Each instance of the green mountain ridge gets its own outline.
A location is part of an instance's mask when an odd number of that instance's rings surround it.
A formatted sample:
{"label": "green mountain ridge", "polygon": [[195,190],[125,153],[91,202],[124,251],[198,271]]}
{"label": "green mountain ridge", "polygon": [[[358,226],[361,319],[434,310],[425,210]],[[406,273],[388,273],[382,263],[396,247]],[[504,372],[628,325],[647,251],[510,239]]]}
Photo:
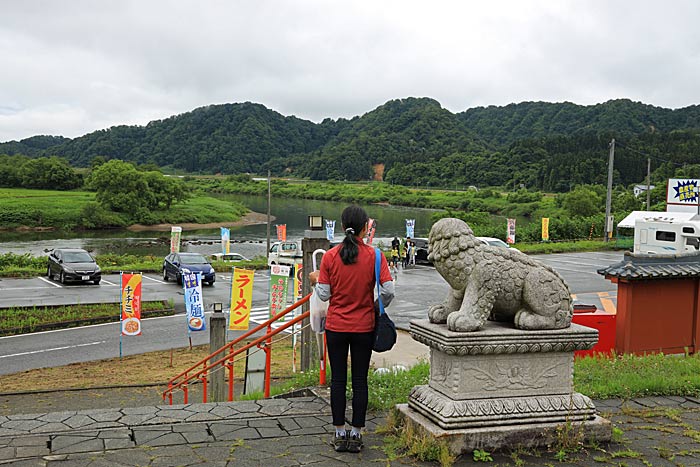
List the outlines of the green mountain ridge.
{"label": "green mountain ridge", "polygon": [[430,186],[487,185],[525,186],[562,192],[579,183],[600,183],[606,178],[607,146],[613,136],[621,141],[616,163],[616,182],[628,184],[641,181],[645,175],[644,153],[656,157],[655,170],[700,163],[700,106],[694,105],[679,109],[668,109],[623,99],[587,106],[570,103],[525,102],[503,106],[476,107],[456,114],[445,109],[435,99],[410,97],[392,100],[362,115],[347,119],[326,119],[319,123],[283,115],[260,104],[246,103],[211,105],[141,126],[116,126],[72,139],[50,136],[39,136],[0,144],[0,154],[63,157],[76,166],[89,166],[93,157],[116,158],[140,164],[150,163],[188,172],[233,174],[271,172],[276,175],[289,174],[314,179],[362,180],[378,177],[393,183]]}

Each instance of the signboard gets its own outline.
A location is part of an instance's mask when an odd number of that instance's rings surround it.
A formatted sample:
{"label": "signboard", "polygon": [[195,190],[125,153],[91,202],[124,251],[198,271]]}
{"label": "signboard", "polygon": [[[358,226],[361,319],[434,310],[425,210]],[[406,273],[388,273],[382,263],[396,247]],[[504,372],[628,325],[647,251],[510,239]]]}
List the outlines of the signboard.
{"label": "signboard", "polygon": [[667,211],[672,212],[697,212],[700,208],[700,201],[697,190],[700,185],[700,179],[684,178],[686,179],[669,179],[667,187]]}
{"label": "signboard", "polygon": [[121,331],[122,335],[134,336],[141,335],[141,307],[142,299],[141,292],[142,274],[137,274],[121,273]]}
{"label": "signboard", "polygon": [[515,229],[516,219],[512,218],[508,218],[507,221],[507,236],[506,240],[508,244],[514,244],[515,242]]}
{"label": "signboard", "polygon": [[277,237],[278,241],[286,241],[287,237],[286,230],[286,224],[281,224],[283,225],[276,225]]}
{"label": "signboard", "polygon": [[237,268],[234,267],[231,294],[231,300],[228,330],[247,330],[249,327],[249,321],[252,304],[252,295],[253,289],[254,271]]}
{"label": "signboard", "polygon": [[178,253],[180,250],[182,228],[177,226],[171,226],[171,234],[170,253]]}
{"label": "signboard", "polygon": [[230,252],[230,229],[221,227],[221,236],[222,250],[222,254],[229,254]]}
{"label": "signboard", "polygon": [[371,245],[376,232],[376,220],[371,218],[370,218],[368,222],[367,240],[367,244]]}
{"label": "signboard", "polygon": [[192,273],[188,274],[183,274],[182,278],[186,311],[188,331],[204,331],[206,327],[202,295],[201,273]]}
{"label": "signboard", "polygon": [[541,238],[542,236],[542,241],[549,241],[549,218],[542,218],[542,227],[541,229],[542,233]]}
{"label": "signboard", "polygon": [[406,237],[414,238],[415,224],[415,219],[405,219],[406,223]]}
{"label": "signboard", "polygon": [[332,242],[334,239],[334,232],[336,220],[330,220],[326,219],[326,236],[328,240]]}
{"label": "signboard", "polygon": [[271,266],[270,283],[270,293],[269,297],[270,311],[270,317],[274,317],[278,313],[286,308],[288,288],[288,284],[290,272],[290,267],[288,266],[276,264]]}

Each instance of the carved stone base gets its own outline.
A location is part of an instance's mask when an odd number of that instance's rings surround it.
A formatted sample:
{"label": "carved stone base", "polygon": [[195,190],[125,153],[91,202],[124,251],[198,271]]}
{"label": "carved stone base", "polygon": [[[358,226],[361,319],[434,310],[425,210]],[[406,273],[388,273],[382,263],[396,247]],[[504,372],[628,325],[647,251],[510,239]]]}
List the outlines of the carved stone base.
{"label": "carved stone base", "polygon": [[593,419],[581,422],[561,423],[537,423],[495,426],[474,428],[445,430],[411,408],[406,404],[399,404],[397,408],[407,424],[412,424],[418,432],[435,438],[440,441],[445,441],[451,453],[455,455],[459,455],[472,452],[476,449],[495,450],[507,447],[514,449],[519,447],[528,448],[544,447],[554,445],[564,437],[580,436],[584,442],[594,441],[601,442],[610,442],[612,429],[611,422],[596,415]]}
{"label": "carved stone base", "polygon": [[588,397],[578,393],[567,395],[553,395],[522,397],[460,400],[451,399],[427,385],[414,387],[409,397],[409,406],[429,419],[444,430],[452,429],[549,422],[582,421],[595,418],[595,406]]}
{"label": "carved stone base", "polygon": [[482,330],[475,332],[452,332],[444,325],[431,323],[427,320],[413,320],[410,325],[410,332],[413,338],[429,346],[431,367],[428,385],[414,387],[408,399],[408,406],[404,411],[415,423],[424,424],[427,431],[459,440],[454,442],[461,446],[499,448],[509,445],[511,439],[521,440],[520,445],[541,446],[551,440],[557,426],[569,423],[580,424],[586,429],[590,426],[599,442],[611,439],[611,424],[596,416],[595,406],[588,397],[573,391],[573,368],[574,350],[590,349],[597,341],[597,330],[574,324],[566,329],[530,331],[515,329],[511,323],[487,322]]}

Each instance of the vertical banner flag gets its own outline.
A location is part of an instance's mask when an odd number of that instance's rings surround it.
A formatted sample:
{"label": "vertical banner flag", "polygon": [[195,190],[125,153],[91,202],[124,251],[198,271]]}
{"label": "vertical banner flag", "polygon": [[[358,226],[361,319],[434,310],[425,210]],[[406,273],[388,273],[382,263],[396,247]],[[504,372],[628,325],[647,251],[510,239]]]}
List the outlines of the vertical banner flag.
{"label": "vertical banner flag", "polygon": [[132,336],[141,335],[141,303],[142,299],[141,292],[142,274],[133,274],[121,273],[121,321],[122,335]]}
{"label": "vertical banner flag", "polygon": [[287,237],[286,232],[286,224],[281,224],[283,225],[276,225],[277,237],[278,241],[286,241]]}
{"label": "vertical banner flag", "polygon": [[375,219],[370,218],[368,222],[367,243],[367,244],[371,245],[376,231],[376,224],[377,224]]}
{"label": "vertical banner flag", "polygon": [[549,218],[542,218],[542,241],[549,241]]}
{"label": "vertical banner flag", "polygon": [[506,239],[508,244],[514,244],[515,242],[516,223],[516,219],[512,218],[508,218],[507,221],[507,239]]}
{"label": "vertical banner flag", "polygon": [[415,223],[415,219],[405,219],[406,223],[406,237],[409,237],[414,238]]}
{"label": "vertical banner flag", "polygon": [[[302,297],[302,284],[303,278],[302,276],[303,266],[304,265],[300,264],[295,265],[294,286],[295,293],[294,296],[294,301],[299,301]],[[298,307],[297,310],[301,310],[301,307]]]}
{"label": "vertical banner flag", "polygon": [[330,220],[326,219],[326,228],[327,238],[330,242],[334,240],[334,232],[336,220]]}
{"label": "vertical banner flag", "polygon": [[202,295],[201,277],[201,273],[191,273],[182,275],[187,321],[189,331],[204,331],[206,327]]}
{"label": "vertical banner flag", "polygon": [[247,270],[238,268],[234,268],[231,292],[231,300],[228,330],[248,330],[250,314],[252,306],[252,298],[254,274],[254,270]]}
{"label": "vertical banner flag", "polygon": [[170,253],[179,253],[180,249],[181,236],[182,228],[178,226],[171,226],[171,236]]}
{"label": "vertical banner flag", "polygon": [[286,307],[288,288],[288,281],[290,273],[290,267],[288,266],[276,264],[271,266],[270,285],[270,294],[269,298],[270,308],[270,317],[276,316],[278,312],[282,311]]}
{"label": "vertical banner flag", "polygon": [[221,227],[221,236],[222,250],[222,254],[229,254],[230,252],[230,229]]}

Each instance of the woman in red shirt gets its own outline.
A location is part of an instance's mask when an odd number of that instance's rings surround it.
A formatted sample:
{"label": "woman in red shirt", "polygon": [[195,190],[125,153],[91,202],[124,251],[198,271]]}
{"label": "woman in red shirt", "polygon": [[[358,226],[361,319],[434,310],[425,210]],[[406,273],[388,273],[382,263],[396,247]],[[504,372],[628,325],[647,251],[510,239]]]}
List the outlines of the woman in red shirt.
{"label": "woman in red shirt", "polygon": [[[341,215],[341,222],[345,231],[345,237],[342,243],[324,254],[319,271],[309,274],[310,283],[316,286],[316,292],[323,301],[330,300],[325,324],[328,354],[332,374],[331,381],[331,406],[334,425],[336,429],[333,444],[336,451],[359,452],[363,445],[361,431],[364,426],[368,400],[367,378],[374,337],[375,305],[374,295],[375,281],[375,249],[364,243],[363,239],[367,231],[368,215],[361,207],[353,205],[346,208]],[[385,256],[380,257],[380,293],[383,304],[388,307],[394,295],[394,286]],[[352,389],[352,403],[353,411],[351,429],[346,431],[345,421],[348,349],[351,357]]]}

